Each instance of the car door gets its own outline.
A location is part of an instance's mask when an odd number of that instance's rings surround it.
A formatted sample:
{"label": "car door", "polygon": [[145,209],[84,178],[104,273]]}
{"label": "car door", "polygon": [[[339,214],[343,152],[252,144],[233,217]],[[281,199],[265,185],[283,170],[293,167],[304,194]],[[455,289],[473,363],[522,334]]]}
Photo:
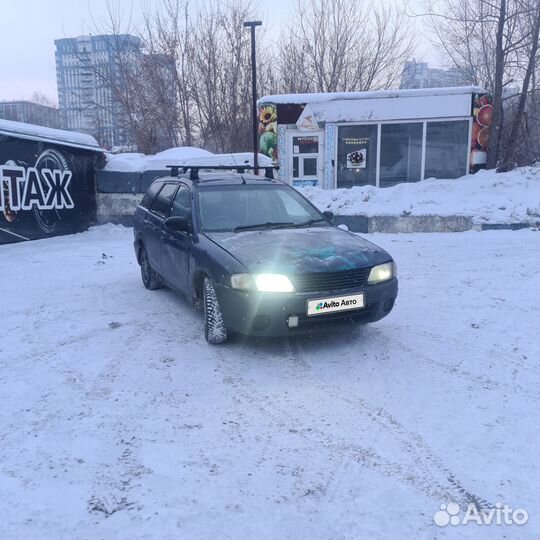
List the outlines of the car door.
{"label": "car door", "polygon": [[189,232],[170,230],[164,225],[161,238],[161,257],[163,268],[163,274],[169,283],[187,294],[189,291],[189,257],[193,239],[192,230],[192,199],[191,192],[186,185],[181,184],[172,202],[169,217],[184,217],[189,225]]}
{"label": "car door", "polygon": [[144,233],[143,240],[152,268],[167,279],[163,272],[163,267],[161,259],[161,237],[165,219],[168,215],[172,202],[173,197],[178,187],[178,183],[165,183],[154,199],[151,206],[150,211],[146,213],[144,225]]}

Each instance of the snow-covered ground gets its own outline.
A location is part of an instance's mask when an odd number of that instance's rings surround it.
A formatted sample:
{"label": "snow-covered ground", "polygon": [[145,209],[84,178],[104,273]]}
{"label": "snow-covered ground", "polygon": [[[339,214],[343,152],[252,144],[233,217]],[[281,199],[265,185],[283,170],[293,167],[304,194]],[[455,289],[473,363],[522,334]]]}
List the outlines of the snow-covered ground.
{"label": "snow-covered ground", "polygon": [[476,174],[450,180],[430,179],[415,183],[402,183],[392,187],[382,189],[371,186],[355,187],[348,189],[325,190],[313,187],[298,188],[302,194],[313,202],[321,210],[330,210],[339,215],[349,215],[360,214],[368,216],[397,215],[436,215],[440,216],[463,215],[473,218],[475,223],[540,223],[540,168],[524,167],[507,173],[497,173],[493,171],[480,171]]}
{"label": "snow-covered ground", "polygon": [[[394,255],[400,268],[400,294],[393,314],[378,323],[349,332],[287,340],[239,340],[221,347],[210,347],[203,340],[201,316],[169,290],[147,291],[142,287],[132,251],[130,229],[108,225],[77,235],[0,247],[2,330],[0,340],[0,536],[1,540],[146,539],[370,539],[531,539],[540,531],[540,432],[539,265],[540,233],[528,230],[451,234],[371,235]],[[448,503],[475,501],[486,510],[500,502],[530,512],[528,525],[434,525],[433,514]]]}

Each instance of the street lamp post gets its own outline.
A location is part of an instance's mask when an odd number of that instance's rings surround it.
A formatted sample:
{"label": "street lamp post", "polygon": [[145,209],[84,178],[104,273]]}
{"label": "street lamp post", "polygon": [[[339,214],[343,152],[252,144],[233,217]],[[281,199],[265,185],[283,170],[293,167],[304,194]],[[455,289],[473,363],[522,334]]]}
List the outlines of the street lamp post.
{"label": "street lamp post", "polygon": [[251,35],[251,58],[252,80],[252,117],[253,127],[252,125],[253,133],[253,165],[255,169],[255,174],[258,174],[258,154],[257,131],[257,92],[256,69],[256,58],[255,35],[255,28],[262,25],[262,21],[248,21],[244,23],[244,27],[250,27]]}

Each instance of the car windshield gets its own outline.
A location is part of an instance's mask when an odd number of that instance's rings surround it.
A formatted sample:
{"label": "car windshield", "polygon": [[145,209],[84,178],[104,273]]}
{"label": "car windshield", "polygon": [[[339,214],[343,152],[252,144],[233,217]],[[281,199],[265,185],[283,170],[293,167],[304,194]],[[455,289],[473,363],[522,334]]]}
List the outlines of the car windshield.
{"label": "car windshield", "polygon": [[283,228],[309,226],[315,223],[327,224],[325,217],[292,188],[276,186],[240,185],[199,188],[198,195],[201,230],[211,232],[252,230],[268,228]]}

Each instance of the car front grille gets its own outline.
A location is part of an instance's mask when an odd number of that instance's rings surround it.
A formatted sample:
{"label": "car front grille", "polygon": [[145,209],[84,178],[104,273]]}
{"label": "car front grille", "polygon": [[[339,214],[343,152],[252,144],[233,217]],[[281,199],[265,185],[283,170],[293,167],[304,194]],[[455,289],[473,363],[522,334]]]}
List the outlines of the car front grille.
{"label": "car front grille", "polygon": [[361,287],[365,285],[369,276],[370,268],[361,268],[357,269],[336,272],[321,272],[294,274],[291,277],[297,292],[323,292]]}

